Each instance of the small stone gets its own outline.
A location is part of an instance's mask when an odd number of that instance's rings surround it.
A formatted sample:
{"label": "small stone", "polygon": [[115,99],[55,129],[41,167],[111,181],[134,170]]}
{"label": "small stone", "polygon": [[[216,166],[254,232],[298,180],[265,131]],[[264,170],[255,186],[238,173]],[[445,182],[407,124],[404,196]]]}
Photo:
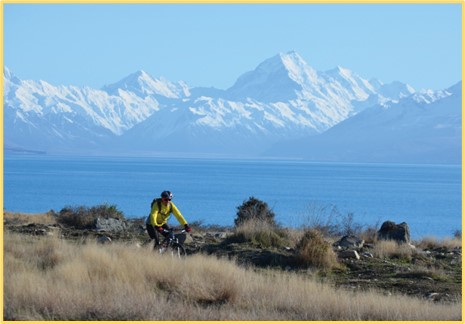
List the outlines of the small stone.
{"label": "small stone", "polygon": [[340,251],[338,255],[339,255],[340,258],[356,259],[359,260],[360,258],[360,256],[357,251],[353,250],[346,250],[344,251]]}
{"label": "small stone", "polygon": [[98,243],[103,244],[107,244],[112,242],[110,241],[112,241],[110,237],[106,236],[100,236],[97,240]]}

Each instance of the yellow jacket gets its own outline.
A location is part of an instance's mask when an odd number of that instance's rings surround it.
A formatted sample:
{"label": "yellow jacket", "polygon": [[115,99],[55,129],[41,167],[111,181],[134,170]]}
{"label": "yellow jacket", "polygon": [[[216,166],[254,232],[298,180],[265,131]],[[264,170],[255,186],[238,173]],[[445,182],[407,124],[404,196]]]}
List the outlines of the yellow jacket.
{"label": "yellow jacket", "polygon": [[167,223],[167,222],[170,217],[170,205],[171,203],[172,212],[181,225],[186,225],[187,223],[183,216],[175,205],[175,204],[171,202],[166,205],[163,203],[161,203],[161,211],[158,207],[158,203],[154,203],[151,210],[150,214],[147,220],[147,224],[154,226],[161,226]]}

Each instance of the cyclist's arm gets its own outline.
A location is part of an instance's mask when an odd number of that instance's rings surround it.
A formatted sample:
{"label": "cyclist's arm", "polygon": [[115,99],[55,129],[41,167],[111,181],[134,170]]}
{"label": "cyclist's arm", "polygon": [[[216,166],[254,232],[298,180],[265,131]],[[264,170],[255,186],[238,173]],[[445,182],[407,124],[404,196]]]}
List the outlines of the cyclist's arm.
{"label": "cyclist's arm", "polygon": [[187,222],[177,207],[172,203],[171,202],[172,206],[172,212],[173,214],[181,225],[185,225],[188,224]]}

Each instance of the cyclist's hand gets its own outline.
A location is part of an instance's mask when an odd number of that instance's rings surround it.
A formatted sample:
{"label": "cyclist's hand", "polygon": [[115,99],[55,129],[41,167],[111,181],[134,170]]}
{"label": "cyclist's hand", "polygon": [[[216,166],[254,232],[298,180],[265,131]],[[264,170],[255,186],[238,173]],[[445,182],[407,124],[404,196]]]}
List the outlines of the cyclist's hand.
{"label": "cyclist's hand", "polygon": [[191,232],[192,231],[191,226],[190,228],[188,224],[187,224],[183,226],[185,227],[184,228],[186,232]]}
{"label": "cyclist's hand", "polygon": [[164,228],[160,226],[161,227],[156,227],[157,231],[161,233],[162,233],[164,232]]}

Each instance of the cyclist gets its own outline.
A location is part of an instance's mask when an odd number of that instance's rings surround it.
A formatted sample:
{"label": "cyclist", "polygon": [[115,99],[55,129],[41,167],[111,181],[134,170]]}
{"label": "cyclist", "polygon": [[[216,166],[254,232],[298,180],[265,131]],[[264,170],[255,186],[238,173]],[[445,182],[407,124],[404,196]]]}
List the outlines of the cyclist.
{"label": "cyclist", "polygon": [[187,222],[179,210],[172,201],[173,196],[170,191],[163,191],[158,199],[154,199],[151,206],[151,211],[149,215],[146,220],[146,228],[150,239],[154,239],[155,243],[154,247],[160,244],[159,239],[157,233],[161,234],[166,238],[169,234],[169,227],[167,222],[171,215],[171,212],[182,226],[183,224],[186,232],[191,232],[191,228],[189,226]]}

